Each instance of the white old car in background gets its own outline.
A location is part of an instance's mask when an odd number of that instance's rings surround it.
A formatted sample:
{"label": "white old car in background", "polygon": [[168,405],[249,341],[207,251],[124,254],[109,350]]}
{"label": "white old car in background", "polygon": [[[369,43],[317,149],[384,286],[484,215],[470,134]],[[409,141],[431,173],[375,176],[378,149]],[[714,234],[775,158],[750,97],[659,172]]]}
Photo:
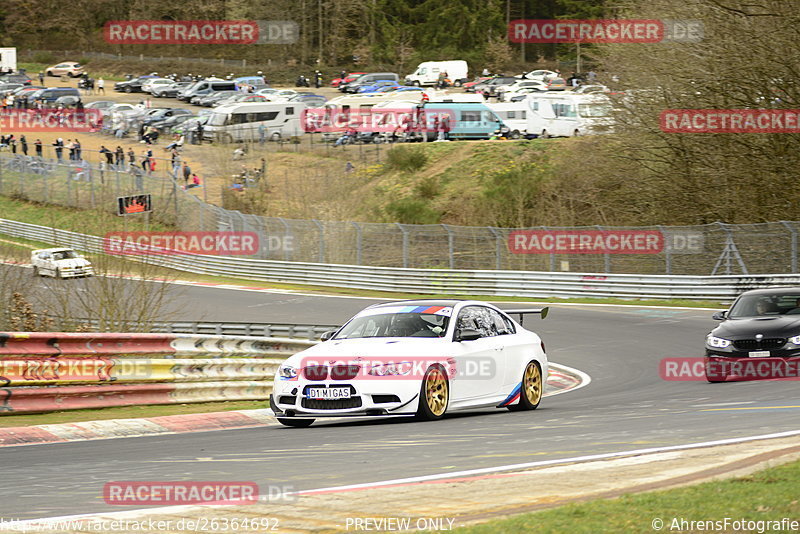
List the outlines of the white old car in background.
{"label": "white old car in background", "polygon": [[416,300],[374,305],[360,312],[337,331],[324,334],[320,343],[287,359],[276,373],[270,405],[282,425],[307,428],[316,418],[356,416],[414,416],[426,420],[439,419],[447,412],[488,407],[507,408],[511,410],[533,410],[539,405],[548,371],[548,362],[542,340],[509,317],[508,313],[536,313],[546,317],[547,308],[505,312],[485,302],[450,300]]}
{"label": "white old car in background", "polygon": [[33,266],[33,272],[34,276],[49,276],[57,278],[71,278],[93,276],[94,272],[92,265],[88,260],[71,248],[61,247],[63,248],[55,248],[36,250],[32,251],[31,256],[31,262]]}

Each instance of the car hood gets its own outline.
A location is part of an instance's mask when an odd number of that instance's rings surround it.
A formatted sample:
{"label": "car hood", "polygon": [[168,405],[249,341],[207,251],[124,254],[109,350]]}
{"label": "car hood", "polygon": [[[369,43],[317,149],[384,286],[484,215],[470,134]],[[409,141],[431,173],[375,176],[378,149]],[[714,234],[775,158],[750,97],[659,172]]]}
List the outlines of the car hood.
{"label": "car hood", "polygon": [[288,359],[287,363],[297,366],[305,359],[331,358],[340,361],[348,361],[360,358],[366,360],[391,358],[434,357],[441,358],[447,356],[447,349],[450,343],[447,337],[439,338],[432,337],[418,338],[383,337],[381,338],[371,338],[336,340],[331,340],[321,343],[294,355]]}
{"label": "car hood", "polygon": [[712,331],[712,335],[728,339],[752,339],[757,334],[762,334],[765,338],[784,337],[789,337],[800,334],[800,315],[752,317],[751,318],[731,319],[725,321]]}

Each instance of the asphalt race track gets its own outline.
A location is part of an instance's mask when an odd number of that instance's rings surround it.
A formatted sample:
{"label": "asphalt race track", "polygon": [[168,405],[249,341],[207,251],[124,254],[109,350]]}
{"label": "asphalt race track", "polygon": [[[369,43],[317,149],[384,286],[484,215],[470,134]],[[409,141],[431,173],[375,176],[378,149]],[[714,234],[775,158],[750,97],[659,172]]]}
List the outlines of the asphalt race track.
{"label": "asphalt race track", "polygon": [[[109,481],[136,480],[225,480],[291,486],[295,491],[537,461],[772,433],[800,428],[800,395],[795,382],[745,382],[717,384],[664,381],[659,377],[658,364],[663,357],[701,356],[704,335],[715,324],[708,311],[578,306],[555,306],[547,320],[527,317],[526,325],[544,338],[550,360],[588,372],[593,381],[585,388],[544,399],[538,411],[517,413],[492,409],[449,417],[433,424],[402,420],[342,423],[318,422],[306,430],[275,427],[4,448],[0,452],[3,483],[0,492],[0,518],[38,518],[94,512],[122,511],[126,508],[103,504],[102,485]],[[174,297],[193,312],[181,318],[228,321],[339,323],[373,301],[367,299],[323,297],[181,286]],[[515,308],[523,306],[504,303],[500,307]]]}

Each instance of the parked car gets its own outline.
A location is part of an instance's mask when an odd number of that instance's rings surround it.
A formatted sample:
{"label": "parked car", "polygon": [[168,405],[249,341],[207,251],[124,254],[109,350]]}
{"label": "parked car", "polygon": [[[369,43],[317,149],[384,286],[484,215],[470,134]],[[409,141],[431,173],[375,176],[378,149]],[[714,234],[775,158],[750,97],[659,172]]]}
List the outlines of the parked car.
{"label": "parked car", "polygon": [[163,86],[165,87],[173,84],[174,80],[166,78],[154,78],[145,81],[142,85],[142,91],[148,93],[152,93],[154,88],[159,86]]}
{"label": "parked car", "polygon": [[528,99],[532,95],[539,94],[548,90],[545,84],[542,84],[541,88],[537,87],[531,87],[521,88],[516,91],[512,92],[505,92],[503,95],[503,101],[508,102],[517,102]]}
{"label": "parked car", "polygon": [[468,92],[481,92],[490,96],[495,96],[497,87],[514,83],[518,80],[516,77],[508,76],[497,76],[469,88]]}
{"label": "parked car", "polygon": [[187,87],[191,82],[173,82],[172,84],[166,85],[158,85],[152,88],[151,94],[155,97],[164,97],[175,98],[181,90]]}
{"label": "parked car", "polygon": [[24,74],[13,73],[11,74],[6,74],[0,75],[0,82],[7,83],[15,83],[23,85],[31,85],[32,81],[28,75]]}
{"label": "parked car", "polygon": [[553,71],[545,70],[535,70],[526,73],[522,75],[522,78],[532,80],[548,81],[549,79],[560,77],[559,73]]}
{"label": "parked car", "polygon": [[359,87],[357,93],[372,93],[386,87],[390,87],[395,88],[400,86],[399,84],[393,81],[389,80],[382,80],[372,83],[371,85],[367,85]]}
{"label": "parked car", "polygon": [[393,81],[399,85],[399,76],[395,73],[367,73],[353,81],[339,86],[339,90],[346,93],[357,93],[360,87],[374,84],[376,82],[386,80]]}
{"label": "parked car", "polygon": [[53,77],[59,77],[65,75],[72,77],[78,77],[84,73],[84,67],[76,62],[64,62],[45,68],[45,75]]}
{"label": "parked car", "polygon": [[42,101],[47,104],[54,104],[59,97],[71,96],[80,100],[80,94],[78,89],[69,87],[54,87],[52,88],[44,88],[31,92],[26,95],[26,99],[29,104],[33,103],[37,99]]}
{"label": "parked car", "polygon": [[143,120],[143,124],[147,126],[153,123],[161,121],[173,116],[182,115],[193,115],[192,111],[184,108],[168,108],[164,109],[158,109],[154,112],[149,114]]}
{"label": "parked car", "polygon": [[349,74],[344,78],[337,78],[333,79],[330,83],[331,87],[337,88],[343,83],[348,83],[353,81],[359,77],[367,73],[364,72],[354,72]]}
{"label": "parked car", "polygon": [[98,109],[102,112],[108,109],[117,103],[113,101],[95,101],[85,104],[85,109]]}
{"label": "parked car", "polygon": [[9,94],[20,87],[24,87],[24,84],[14,83],[4,83],[0,85],[0,96],[5,96]]}
{"label": "parked car", "polygon": [[[322,334],[323,342],[290,357],[280,365],[274,379],[270,406],[281,424],[293,427],[309,427],[317,418],[359,416],[409,416],[424,420],[438,420],[450,412],[488,407],[505,408],[511,411],[535,410],[540,404],[548,371],[548,361],[541,338],[515,321],[505,312],[486,302],[449,300],[416,300],[373,305],[359,313],[338,330]],[[526,311],[546,315],[546,308]]]}
{"label": "parked car", "polygon": [[562,78],[553,78],[547,81],[546,80],[547,87],[549,91],[564,91],[567,89],[567,85],[566,81]]}
{"label": "parked car", "polygon": [[71,248],[63,247],[61,248],[55,248],[35,250],[31,252],[31,262],[33,266],[33,276],[48,276],[61,279],[93,276],[94,272],[91,262]]}
{"label": "parked car", "polygon": [[161,133],[168,133],[181,124],[191,119],[195,119],[198,118],[194,115],[188,114],[190,115],[176,115],[151,123],[150,126],[154,127]]}
{"label": "parked car", "polygon": [[157,76],[151,75],[145,75],[129,80],[115,83],[114,90],[118,92],[134,93],[135,92],[143,92],[143,86],[146,81],[157,78]]}
{"label": "parked car", "polygon": [[582,85],[574,89],[572,93],[579,94],[602,93],[608,93],[611,91],[607,86],[599,84],[592,84],[588,85]]}
{"label": "parked car", "polygon": [[495,90],[497,96],[500,101],[508,101],[507,93],[515,94],[519,90],[525,88],[531,88],[537,91],[547,91],[548,89],[546,82],[535,80],[516,79],[516,81],[506,85],[498,86]]}
{"label": "parked car", "polygon": [[493,77],[486,76],[478,77],[471,81],[465,83],[461,86],[468,92],[474,92],[474,86],[489,80]]}
{"label": "parked car", "polygon": [[[233,96],[237,96],[243,93],[235,90],[229,91],[221,91],[210,94],[200,98],[197,100],[196,105],[200,105],[206,107],[212,107],[218,102],[226,98]],[[194,101],[191,103],[195,103]]]}

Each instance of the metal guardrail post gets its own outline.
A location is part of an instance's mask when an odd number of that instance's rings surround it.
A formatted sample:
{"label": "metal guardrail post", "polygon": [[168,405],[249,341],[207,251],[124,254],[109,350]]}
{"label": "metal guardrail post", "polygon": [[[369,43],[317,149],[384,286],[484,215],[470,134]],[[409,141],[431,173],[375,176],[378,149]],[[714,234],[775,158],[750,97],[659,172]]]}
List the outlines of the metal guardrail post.
{"label": "metal guardrail post", "polygon": [[780,221],[783,226],[787,228],[791,235],[790,262],[791,267],[790,268],[792,273],[798,273],[798,238],[797,231],[792,227],[788,221]]}

